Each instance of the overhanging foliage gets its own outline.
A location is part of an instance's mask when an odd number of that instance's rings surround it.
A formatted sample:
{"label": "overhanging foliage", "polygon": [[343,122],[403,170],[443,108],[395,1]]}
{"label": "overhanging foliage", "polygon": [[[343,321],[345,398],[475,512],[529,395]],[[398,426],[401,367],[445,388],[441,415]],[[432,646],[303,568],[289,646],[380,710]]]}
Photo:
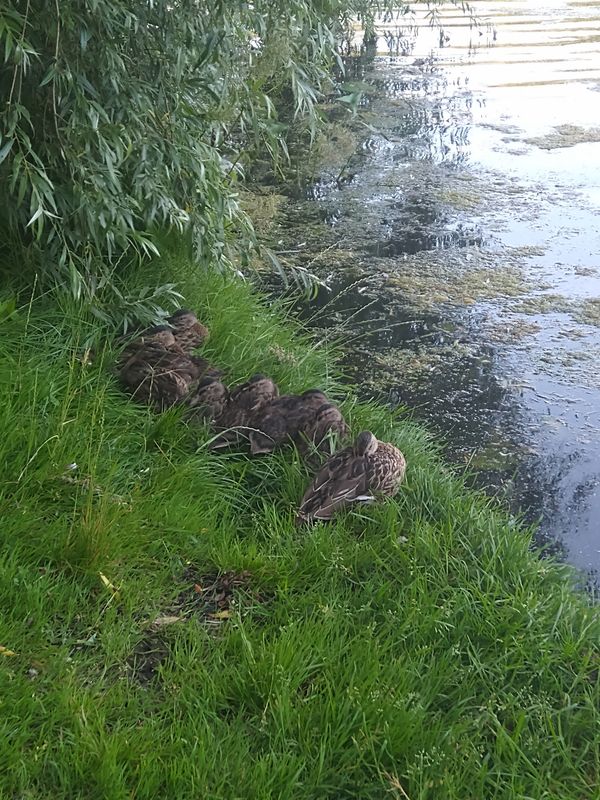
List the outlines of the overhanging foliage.
{"label": "overhanging foliage", "polygon": [[286,103],[315,126],[315,102],[327,82],[341,25],[353,13],[369,14],[378,4],[359,0],[201,0],[26,0],[10,0],[0,12],[0,91],[4,100],[0,114],[0,183],[5,201],[0,212],[0,225],[32,249],[43,274],[68,285],[75,296],[91,296],[111,279],[122,258],[141,260],[156,251],[155,232],[174,229],[190,237],[198,262],[229,266],[235,253],[253,246],[251,223],[238,206],[236,188],[244,162],[243,149],[266,148],[275,157],[285,153],[285,127],[278,119],[279,104]]}

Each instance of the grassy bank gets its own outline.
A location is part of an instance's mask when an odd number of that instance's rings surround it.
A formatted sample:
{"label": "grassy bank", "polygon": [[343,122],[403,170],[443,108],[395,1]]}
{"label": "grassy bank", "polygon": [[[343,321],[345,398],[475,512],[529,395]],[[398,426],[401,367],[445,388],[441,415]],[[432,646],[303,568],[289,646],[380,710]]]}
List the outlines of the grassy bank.
{"label": "grassy bank", "polygon": [[[84,353],[97,324],[43,298],[0,325],[1,500],[0,645],[14,652],[0,654],[0,794],[7,798],[307,798],[398,798],[444,800],[507,798],[586,800],[599,797],[599,614],[569,589],[567,569],[540,562],[528,552],[528,538],[443,467],[423,430],[390,412],[346,398],[344,406],[355,432],[367,426],[402,447],[409,465],[405,486],[398,499],[304,532],[293,527],[294,509],[309,476],[292,452],[260,460],[206,452],[207,430],[185,428],[174,411],[157,418],[123,398],[109,372],[110,350],[99,347],[91,364]],[[207,350],[234,382],[259,369],[273,375],[286,391],[318,386],[337,391],[328,355],[294,335],[281,310],[266,307],[243,285],[219,277],[189,278],[185,264],[166,259],[150,278],[180,280],[187,299],[213,331]]]}

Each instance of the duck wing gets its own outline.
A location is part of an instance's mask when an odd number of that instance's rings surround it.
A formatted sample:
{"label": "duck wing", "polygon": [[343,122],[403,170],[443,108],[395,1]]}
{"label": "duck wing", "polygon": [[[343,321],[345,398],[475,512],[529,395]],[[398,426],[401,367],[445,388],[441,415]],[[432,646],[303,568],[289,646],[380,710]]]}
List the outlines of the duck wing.
{"label": "duck wing", "polygon": [[231,401],[232,407],[235,407],[247,413],[253,413],[261,408],[278,396],[278,389],[276,384],[270,379],[265,376],[259,375],[255,375],[248,381],[232,390],[231,395]]}
{"label": "duck wing", "polygon": [[330,443],[330,433],[342,439],[347,436],[348,428],[341,411],[333,403],[327,402],[318,407],[317,411],[304,421],[300,428],[296,437],[296,443],[301,454],[307,459],[318,464],[327,453],[331,454]]}
{"label": "duck wing", "polygon": [[251,426],[254,430],[250,431],[249,436],[251,447],[252,455],[271,453],[290,436],[292,436],[297,424],[295,419],[297,408],[296,398],[289,396],[282,396],[266,404],[255,412],[251,417]]}
{"label": "duck wing", "polygon": [[253,454],[267,453],[271,452],[287,441],[293,441],[302,448],[305,444],[305,439],[313,439],[313,429],[319,417],[319,411],[327,402],[325,395],[317,390],[310,390],[301,395],[284,395],[270,402],[253,417],[252,425],[256,430],[250,434],[251,450]]}
{"label": "duck wing", "polygon": [[297,521],[330,520],[338,510],[349,503],[365,497],[368,493],[369,483],[367,464],[365,457],[355,455],[352,447],[344,449],[327,461],[323,468],[319,472],[303,496],[298,512]]}
{"label": "duck wing", "polygon": [[130,387],[132,398],[139,402],[152,406],[156,411],[162,411],[180,402],[187,393],[189,383],[176,372],[166,372],[148,369],[136,385]]}
{"label": "duck wing", "polygon": [[178,344],[186,353],[190,353],[202,345],[208,337],[208,331],[201,323],[197,322],[192,326],[180,331],[175,331],[175,337]]}
{"label": "duck wing", "polygon": [[199,381],[185,399],[185,403],[189,408],[188,418],[196,420],[214,420],[222,415],[227,405],[229,398],[229,394],[227,388],[221,381],[216,378],[211,376]]}
{"label": "duck wing", "polygon": [[167,319],[167,321],[173,330],[176,341],[183,351],[189,354],[195,349],[205,342],[209,335],[209,331],[198,319],[194,312],[187,309],[181,309]]}
{"label": "duck wing", "polygon": [[211,444],[211,449],[220,449],[236,443],[248,433],[247,429],[254,427],[257,416],[278,394],[278,387],[271,379],[259,374],[253,377],[247,382],[235,388],[231,393],[230,401],[221,415],[216,419],[215,429],[221,433]]}
{"label": "duck wing", "polygon": [[213,366],[207,360],[197,356],[184,356],[184,358],[191,364],[190,371],[194,378],[201,379],[205,378],[218,379],[223,375],[223,371]]}
{"label": "duck wing", "polygon": [[120,371],[121,382],[137,401],[148,404],[159,410],[163,410],[182,400],[189,390],[191,382],[197,377],[198,369],[187,356],[178,352],[147,345],[140,348],[135,355],[130,358]]}

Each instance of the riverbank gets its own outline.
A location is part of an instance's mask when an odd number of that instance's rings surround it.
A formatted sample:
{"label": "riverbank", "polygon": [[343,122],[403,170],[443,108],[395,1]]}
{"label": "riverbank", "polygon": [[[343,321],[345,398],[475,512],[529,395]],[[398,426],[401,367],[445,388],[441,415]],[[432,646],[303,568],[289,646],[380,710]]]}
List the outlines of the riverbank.
{"label": "riverbank", "polygon": [[[3,463],[0,654],[3,706],[0,752],[4,797],[135,798],[344,798],[593,798],[598,787],[600,617],[587,596],[571,593],[569,568],[540,561],[529,550],[529,537],[444,466],[429,435],[402,415],[346,397],[342,402],[354,432],[366,427],[401,446],[408,460],[407,482],[396,500],[342,517],[336,524],[299,532],[293,525],[294,509],[309,476],[292,451],[258,460],[206,452],[207,430],[187,428],[173,411],[157,418],[122,396],[110,374],[111,353],[97,324],[61,299],[31,302],[2,323],[0,385]],[[246,284],[216,276],[194,276],[183,258],[170,257],[145,272],[144,283],[174,280],[213,333],[206,351],[234,383],[259,369],[273,375],[285,391],[320,386],[341,398],[333,356],[299,334],[285,310],[258,298]]]}

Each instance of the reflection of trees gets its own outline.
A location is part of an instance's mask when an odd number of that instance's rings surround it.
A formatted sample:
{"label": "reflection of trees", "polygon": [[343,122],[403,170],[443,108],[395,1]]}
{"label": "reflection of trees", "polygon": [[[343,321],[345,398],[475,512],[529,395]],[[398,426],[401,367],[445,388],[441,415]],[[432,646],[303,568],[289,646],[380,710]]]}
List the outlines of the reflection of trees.
{"label": "reflection of trees", "polygon": [[[589,469],[574,444],[562,450],[555,440],[541,442],[541,433],[533,434],[527,402],[502,379],[515,373],[515,365],[508,363],[502,345],[489,340],[486,324],[470,310],[427,312],[408,307],[397,292],[391,295],[376,271],[396,269],[390,262],[376,262],[377,255],[396,257],[424,250],[440,250],[485,243],[480,230],[454,224],[456,217],[440,199],[439,187],[447,174],[469,156],[469,128],[474,97],[466,90],[449,97],[438,76],[386,68],[370,99],[370,123],[379,134],[370,135],[351,162],[353,181],[341,187],[338,183],[322,184],[310,206],[320,221],[336,218],[335,235],[348,259],[341,269],[327,265],[330,293],[322,292],[307,310],[306,317],[317,315],[313,323],[350,342],[345,367],[354,383],[364,388],[365,396],[376,394],[394,403],[408,406],[448,441],[448,454],[462,465],[473,453],[477,458],[477,485],[503,497],[514,512],[523,512],[528,523],[543,520],[539,541],[549,552],[564,553],[563,541],[573,542],[573,529],[592,530],[600,515],[600,500],[595,500]],[[298,229],[301,242],[308,239],[304,220],[290,212],[289,222]],[[304,251],[304,259],[324,250],[330,243],[320,236],[313,253]],[[542,455],[531,455],[528,446],[534,440],[544,448]],[[408,371],[423,355],[430,368]],[[389,103],[390,98],[410,98],[407,107]],[[432,99],[424,98],[433,86],[441,91]],[[412,183],[404,177],[409,164]]]}
{"label": "reflection of trees", "polygon": [[[438,217],[434,212],[430,212],[434,218],[436,224],[434,228],[429,227],[428,223],[417,220],[411,225],[407,225],[401,220],[396,219],[389,234],[384,238],[368,243],[365,248],[366,252],[378,257],[392,257],[404,254],[413,254],[426,250],[444,250],[453,247],[463,247],[480,246],[484,244],[484,238],[478,230],[459,224],[453,229],[443,229],[444,217]],[[419,216],[428,216],[426,207]],[[403,217],[408,216],[410,210],[404,209]]]}
{"label": "reflection of trees", "polygon": [[[470,144],[469,137],[473,103],[477,102],[470,91],[464,89],[448,93],[448,78],[443,73],[407,67],[400,73],[392,68],[382,75],[371,80],[375,91],[370,104],[372,114],[377,119],[373,127],[380,125],[400,148],[399,155],[403,158],[427,158],[437,163],[461,164],[466,158],[465,150]],[[400,114],[396,108],[389,109],[389,99],[401,99],[407,103],[406,109]]]}
{"label": "reflection of trees", "polygon": [[[321,304],[327,303],[324,313],[315,317],[319,327],[338,326],[338,320],[344,320],[343,335],[351,342],[346,359],[346,366],[359,380],[377,386],[382,394],[417,409],[420,416],[446,435],[451,431],[452,448],[456,453],[478,448],[494,437],[500,426],[505,433],[518,430],[518,404],[503,380],[500,371],[498,352],[493,344],[479,341],[477,323],[471,326],[468,314],[461,312],[446,315],[418,310],[394,301],[384,293],[386,289],[365,291],[364,285],[345,286],[341,282],[334,289],[339,295],[334,302],[322,294]],[[400,349],[414,353],[416,363],[423,355],[430,356],[431,369],[422,369],[412,374],[406,374],[406,359],[402,358],[398,369],[394,366],[393,353]],[[385,370],[376,359],[364,357],[378,353],[385,362]],[[316,306],[311,304],[311,314],[315,316]]]}

